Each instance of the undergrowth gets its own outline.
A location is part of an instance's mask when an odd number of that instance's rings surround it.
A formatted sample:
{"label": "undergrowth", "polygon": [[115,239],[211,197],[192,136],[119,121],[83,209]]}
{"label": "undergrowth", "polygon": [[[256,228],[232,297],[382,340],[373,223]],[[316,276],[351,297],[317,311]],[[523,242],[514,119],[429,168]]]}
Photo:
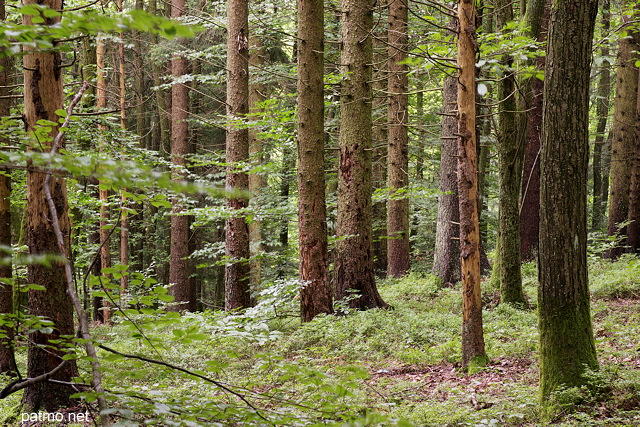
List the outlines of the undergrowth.
{"label": "undergrowth", "polygon": [[[562,426],[640,426],[640,283],[639,260],[628,257],[616,263],[597,261],[590,264],[594,330],[601,370],[590,373],[589,388],[561,390],[552,397],[556,405],[553,413],[543,412],[538,403],[537,322],[535,309],[521,310],[496,304],[500,296],[490,289],[484,289],[484,321],[486,348],[492,363],[473,376],[459,372],[461,312],[460,287],[439,288],[434,278],[413,274],[401,280],[380,281],[378,290],[393,309],[385,310],[353,311],[344,316],[321,316],[303,325],[297,317],[296,282],[281,282],[263,291],[263,304],[243,314],[211,312],[167,316],[161,307],[144,313],[129,311],[131,322],[119,318],[113,326],[99,326],[94,329],[95,338],[122,353],[139,355],[187,369],[192,373],[180,373],[171,368],[102,351],[105,384],[114,414],[122,425],[211,426],[289,425],[542,426],[551,423]],[[0,417],[6,426],[17,420],[19,393],[0,401]],[[523,265],[524,288],[531,305],[535,307],[537,281],[535,264]],[[19,365],[25,366],[25,346],[18,348]],[[79,361],[83,378],[88,378],[87,362]],[[94,399],[89,393],[82,398]]]}

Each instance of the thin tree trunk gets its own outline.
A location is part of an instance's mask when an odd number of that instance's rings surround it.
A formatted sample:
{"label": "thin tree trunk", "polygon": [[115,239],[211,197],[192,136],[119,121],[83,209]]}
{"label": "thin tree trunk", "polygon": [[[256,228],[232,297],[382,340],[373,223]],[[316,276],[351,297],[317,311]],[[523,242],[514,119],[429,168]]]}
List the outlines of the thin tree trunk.
{"label": "thin tree trunk", "polygon": [[598,365],[590,314],[587,269],[587,199],[589,82],[592,40],[598,0],[556,0],[552,9],[549,28],[545,77],[541,164],[541,193],[538,302],[540,342],[540,394],[544,405],[552,392],[564,387],[582,386],[587,380],[583,375],[587,369],[597,369]]}
{"label": "thin tree trunk", "polygon": [[[527,304],[522,287],[520,244],[520,229],[519,206],[524,148],[524,141],[522,129],[518,126],[517,89],[516,77],[513,71],[513,57],[504,54],[502,61],[502,65],[506,71],[500,77],[498,84],[497,96],[499,101],[498,110],[497,148],[499,160],[498,176],[499,194],[499,238],[498,249],[500,287],[501,293],[500,302],[524,308]],[[505,37],[509,37],[503,28],[514,19],[512,0],[496,0],[496,22]]]}
{"label": "thin tree trunk", "polygon": [[[600,76],[598,84],[598,91],[596,97],[596,113],[598,117],[593,155],[593,194],[592,217],[591,229],[595,231],[602,227],[605,211],[606,203],[603,204],[603,176],[602,157],[603,147],[605,143],[605,135],[609,112],[611,85],[611,74],[610,69],[612,64],[607,61],[603,63],[600,69]],[[610,29],[611,14],[610,11],[610,0],[602,0],[601,6],[602,14],[602,18],[601,22],[603,34],[608,34]],[[610,54],[609,43],[602,43],[600,55],[607,58]]]}
{"label": "thin tree trunk", "polygon": [[[43,286],[46,290],[29,290],[29,314],[49,319],[56,325],[48,335],[38,331],[29,335],[27,370],[27,377],[35,377],[55,369],[61,362],[61,357],[66,353],[63,349],[64,335],[73,336],[75,332],[74,327],[72,302],[68,294],[63,261],[53,259],[50,266],[35,264],[28,265],[28,282]],[[24,118],[27,132],[35,132],[39,119],[57,123],[59,118],[55,112],[63,107],[63,82],[61,53],[57,51],[32,52],[27,50],[23,60],[24,72]],[[28,246],[30,255],[61,255],[51,222],[49,208],[46,202],[44,191],[45,174],[27,169]],[[40,383],[25,389],[22,400],[29,412],[41,409],[50,412],[72,405],[71,395],[74,391],[70,387],[51,383]],[[60,229],[66,238],[65,249],[70,253],[69,239],[70,228],[65,178],[58,176],[51,176],[50,191],[58,212]],[[54,375],[53,379],[67,382],[79,374],[74,360],[70,360],[65,367]],[[47,0],[42,4],[54,10],[63,10],[62,0]],[[42,150],[43,145],[32,139],[29,149],[36,151]],[[60,21],[56,18],[44,18],[44,25],[53,25]],[[22,20],[25,25],[32,25],[31,16],[25,15]],[[56,126],[48,136],[52,141],[59,132]],[[36,4],[36,1],[26,0],[24,4]]]}
{"label": "thin tree trunk", "polygon": [[[120,36],[121,40],[118,44],[118,69],[119,91],[120,125],[122,130],[126,130],[126,93],[125,70],[125,58],[124,49],[123,34],[121,31]],[[129,266],[129,219],[127,207],[127,199],[125,196],[126,189],[121,189],[121,203],[122,209],[120,227],[120,265]],[[128,274],[123,274],[120,279],[120,284],[121,292],[124,292],[128,286]],[[120,14],[123,10],[123,0],[118,0],[118,5],[117,7]]]}
{"label": "thin tree trunk", "polygon": [[[248,3],[244,0],[227,0],[227,115],[230,121],[243,119],[249,111],[248,98],[249,94],[248,85],[248,34]],[[249,260],[250,256],[249,241],[249,232],[245,216],[235,216],[226,220],[226,251],[227,263],[225,273],[225,310],[233,310],[250,306],[250,295],[249,291],[250,273]],[[248,191],[248,177],[246,173],[239,170],[240,164],[249,160],[249,138],[247,129],[232,122],[228,124],[226,144],[226,159],[227,165],[226,190]],[[227,197],[227,205],[232,212],[247,208],[248,201],[244,195],[235,195]]]}
{"label": "thin tree trunk", "polygon": [[408,94],[408,65],[404,62],[407,56],[408,46],[408,6],[405,0],[394,0],[389,4],[388,31],[389,54],[388,67],[389,71],[388,80],[389,101],[388,118],[388,175],[387,186],[390,190],[391,196],[388,202],[387,217],[387,254],[388,260],[387,275],[391,277],[402,277],[408,273],[410,266],[408,175],[408,115],[409,111]]}
{"label": "thin tree trunk", "polygon": [[328,247],[326,217],[324,158],[324,84],[323,80],[324,40],[324,0],[298,0],[298,107],[298,199],[299,251],[300,261],[299,276],[304,285],[300,292],[301,312],[302,321],[307,322],[322,313],[333,313],[333,307],[328,268]]}
{"label": "thin tree trunk", "polygon": [[482,322],[482,307],[480,283],[480,242],[478,208],[477,158],[476,137],[476,95],[475,72],[475,51],[476,47],[475,8],[474,3],[469,0],[460,0],[458,7],[459,35],[457,45],[457,62],[459,70],[458,85],[458,167],[457,171],[459,198],[460,226],[461,277],[463,289],[462,356],[462,367],[467,369],[485,365],[488,360],[485,351]]}
{"label": "thin tree trunk", "polygon": [[340,6],[342,13],[342,49],[340,61],[344,75],[341,84],[340,115],[340,154],[337,221],[337,241],[335,253],[335,285],[336,299],[341,300],[355,292],[357,296],[349,301],[350,307],[364,309],[387,306],[377,291],[373,266],[372,245],[372,208],[371,204],[372,186],[372,159],[371,155],[372,141],[372,38],[373,14],[371,1],[365,0],[342,0]]}

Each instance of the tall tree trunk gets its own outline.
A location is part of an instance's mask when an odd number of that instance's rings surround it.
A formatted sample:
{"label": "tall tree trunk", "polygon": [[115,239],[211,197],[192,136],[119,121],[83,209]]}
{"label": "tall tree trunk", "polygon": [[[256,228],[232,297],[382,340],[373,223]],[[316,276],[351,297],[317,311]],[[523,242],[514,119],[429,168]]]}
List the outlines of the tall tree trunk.
{"label": "tall tree trunk", "polygon": [[372,4],[369,0],[341,0],[342,21],[342,49],[340,62],[344,76],[341,83],[340,116],[340,154],[337,221],[337,241],[335,253],[335,286],[336,298],[340,300],[348,296],[350,292],[357,292],[357,297],[349,301],[350,307],[364,309],[387,306],[378,293],[375,281],[372,252],[372,207],[371,203],[372,187],[372,159],[371,155],[372,143],[372,35],[373,17]]}
{"label": "tall tree trunk", "polygon": [[632,159],[632,173],[630,181],[630,194],[628,218],[629,222],[627,229],[627,245],[632,253],[640,253],[640,91],[639,89],[636,107],[635,136],[634,147],[634,155]]}
{"label": "tall tree trunk", "polygon": [[[74,335],[73,308],[66,286],[64,264],[59,260],[52,260],[50,266],[35,264],[28,265],[28,282],[43,286],[45,290],[29,290],[29,314],[46,318],[54,322],[53,331],[48,334],[37,331],[30,334],[28,348],[27,377],[35,377],[50,371],[59,365],[65,352],[62,348],[61,336]],[[45,173],[28,168],[27,173],[28,246],[30,255],[64,256],[70,253],[69,239],[70,227],[65,178],[55,175],[51,176],[51,193],[59,218],[59,225],[66,240],[66,254],[61,254],[51,222],[49,209],[44,194]],[[46,120],[57,123],[59,118],[55,112],[63,107],[63,80],[60,51],[48,51],[34,52],[27,50],[23,60],[24,76],[24,120],[28,132],[36,132],[38,120]],[[42,409],[51,413],[60,408],[71,406],[71,395],[74,391],[68,386],[44,382],[25,389],[22,400],[29,411]],[[78,372],[75,361],[71,360],[51,378],[69,382]],[[50,133],[39,137],[52,138],[45,144],[33,138],[30,142],[29,150],[40,151],[54,139],[58,133],[57,127],[53,127]],[[48,0],[40,4],[61,12],[63,7],[62,0]],[[59,22],[59,18],[44,18],[43,26],[53,25]],[[33,25],[31,16],[25,15],[22,20],[25,25]],[[35,0],[26,0],[24,5],[36,4]]]}
{"label": "tall tree trunk", "polygon": [[[539,229],[540,191],[540,139],[542,123],[542,113],[544,81],[537,78],[530,78],[524,82],[524,98],[520,104],[520,110],[529,111],[524,122],[526,126],[526,144],[522,177],[521,201],[519,206],[520,226],[520,255],[522,261],[531,261],[537,256]],[[551,6],[551,0],[530,0],[524,20],[530,36],[540,42],[546,43],[549,14]],[[531,61],[538,69],[544,70],[545,58],[541,57]]]}
{"label": "tall tree trunk", "polygon": [[328,248],[326,216],[324,157],[324,84],[323,80],[324,42],[324,0],[298,0],[298,83],[298,203],[300,279],[304,284],[300,294],[302,320],[306,322],[311,320],[320,313],[333,313],[332,295],[329,281],[328,264]]}
{"label": "tall tree trunk", "polygon": [[[617,62],[617,79],[612,130],[610,184],[608,230],[608,235],[612,236],[617,234],[626,235],[626,228],[620,225],[628,219],[632,161],[635,139],[635,133],[636,103],[638,87],[638,68],[635,64],[640,46],[637,33],[632,31],[631,36],[620,37]],[[606,254],[607,258],[616,259],[624,252],[624,241],[620,245],[614,247]],[[623,23],[629,25],[632,19],[628,16],[623,16]],[[628,27],[627,31],[631,31]]]}
{"label": "tall tree trunk", "polygon": [[[226,159],[227,165],[226,190],[248,191],[248,175],[240,170],[240,162],[249,161],[249,143],[248,130],[234,121],[242,121],[249,111],[248,98],[248,34],[248,4],[246,0],[227,0],[227,115],[230,121],[227,131],[226,148]],[[249,232],[245,216],[235,216],[226,220],[226,238],[225,243],[227,262],[225,273],[225,309],[232,310],[251,306],[249,290],[250,272],[249,260],[250,256],[249,241]],[[244,195],[227,196],[227,205],[233,211],[245,209],[249,203]]]}
{"label": "tall tree trunk", "polygon": [[475,6],[471,0],[459,0],[458,7],[459,35],[457,45],[457,63],[459,68],[457,102],[458,108],[458,167],[457,172],[459,199],[460,228],[461,277],[463,289],[462,356],[462,367],[467,369],[485,365],[488,361],[485,351],[482,321],[482,307],[480,281],[480,238],[479,229],[476,130],[476,99],[475,66],[476,35],[475,20]]}
{"label": "tall tree trunk", "polygon": [[387,186],[390,190],[391,196],[388,202],[387,217],[387,254],[388,260],[387,275],[391,277],[402,277],[408,273],[410,266],[409,226],[408,169],[408,66],[405,62],[408,49],[408,6],[405,0],[394,0],[389,4],[388,29],[389,56],[388,65],[389,72],[388,79],[389,102],[388,117],[388,175]]}
{"label": "tall tree trunk", "polygon": [[[262,279],[261,274],[262,264],[259,256],[263,251],[261,225],[261,221],[254,219],[249,225],[249,231],[251,255],[250,268],[250,287],[254,292],[260,289]],[[257,115],[256,119],[263,115],[264,110],[261,104],[266,99],[264,84],[256,82],[250,82],[249,87],[249,109],[252,115]],[[252,31],[249,37],[250,48],[249,67],[261,68],[265,62],[265,52],[263,39]],[[263,156],[264,144],[257,129],[254,128],[249,130],[249,155],[253,164],[257,166],[263,164]],[[261,173],[253,173],[249,175],[249,189],[251,198],[259,202],[261,190],[264,185],[263,181],[263,177]],[[256,6],[261,9],[264,7],[261,3]],[[263,14],[262,9],[258,12]]]}
{"label": "tall tree trunk", "polygon": [[[608,61],[603,63],[600,69],[600,75],[598,83],[598,91],[596,97],[596,113],[598,118],[593,155],[593,194],[592,217],[591,229],[595,231],[602,227],[606,205],[603,201],[603,177],[602,156],[603,148],[605,144],[605,136],[606,128],[609,112],[611,85],[611,74],[610,69],[611,65]],[[602,0],[601,6],[602,14],[601,26],[603,34],[608,34],[610,30],[611,13],[610,12],[610,0]],[[608,57],[610,53],[609,43],[602,43],[600,55],[604,58]]]}
{"label": "tall tree trunk", "polygon": [[598,0],[555,0],[551,12],[545,70],[544,107],[541,161],[541,193],[538,302],[540,342],[540,392],[544,404],[551,393],[563,386],[569,387],[582,385],[586,380],[583,375],[586,369],[596,369],[598,365],[590,314],[587,269],[587,198],[589,81],[592,40]]}
{"label": "tall tree trunk", "polygon": [[[123,37],[124,33],[120,32],[120,40],[118,43],[118,71],[119,93],[120,121],[120,128],[126,132],[126,93],[125,70],[125,58]],[[129,217],[127,203],[127,199],[125,195],[126,189],[122,189],[120,197],[122,210],[120,224],[120,264],[129,266]],[[121,292],[124,292],[128,286],[128,274],[123,274],[120,279],[120,284]],[[123,12],[123,0],[118,0],[117,7],[119,13]]]}
{"label": "tall tree trunk", "polygon": [[[99,211],[100,221],[100,260],[101,269],[111,268],[110,223],[109,190],[105,188],[100,188],[99,193],[100,207]],[[105,38],[103,34],[98,34],[96,41],[96,111],[106,110],[107,105],[107,87],[105,61],[107,48]],[[96,317],[100,321],[106,323],[110,322],[111,315],[110,300],[106,297],[102,299],[102,308]],[[107,144],[105,140],[107,129],[106,124],[99,124],[100,137],[98,143],[98,149],[101,153],[105,152]],[[102,278],[104,283],[109,282],[109,275],[105,274]]]}
{"label": "tall tree trunk", "polygon": [[[500,287],[501,293],[500,302],[524,308],[527,304],[522,287],[520,244],[520,229],[519,206],[524,148],[524,141],[522,129],[518,126],[519,118],[517,111],[517,85],[516,78],[513,68],[513,58],[509,55],[504,55],[501,63],[505,71],[500,77],[498,84],[497,96],[499,101],[498,110],[497,148],[499,160],[498,180],[499,188],[499,237],[498,248]],[[512,0],[496,0],[496,23],[505,38],[510,37],[503,28],[514,19]]]}
{"label": "tall tree trunk", "polygon": [[[173,311],[195,311],[196,298],[190,278],[189,241],[190,233],[189,216],[182,214],[184,207],[177,198],[172,204],[171,230],[170,269],[170,283],[169,294],[173,296],[176,304],[169,308]],[[187,121],[189,112],[189,88],[185,83],[174,82],[172,89],[171,124],[171,151],[172,163],[179,169],[173,173],[175,179],[186,179],[187,173],[187,162],[185,157],[189,152],[189,126]],[[174,54],[171,61],[172,78],[178,80],[189,73],[186,57],[180,54]],[[185,0],[172,0],[171,17],[176,20],[183,15],[186,5]]]}
{"label": "tall tree trunk", "polygon": [[457,177],[458,149],[457,144],[458,122],[456,117],[457,105],[457,76],[450,76],[444,79],[443,94],[442,137],[440,160],[440,178],[436,227],[436,239],[433,266],[433,274],[441,279],[443,285],[448,286],[460,280],[460,250],[459,241],[460,233],[459,226],[460,222]]}
{"label": "tall tree trunk", "polygon": [[[11,232],[11,204],[10,200],[11,190],[11,180],[8,169],[0,167],[0,245],[10,248],[12,243]],[[0,331],[5,337],[0,340],[0,373],[17,374],[17,369],[14,353],[14,328],[9,326],[3,326]],[[3,261],[0,265],[0,314],[13,314],[13,286],[12,263]],[[10,81],[9,75],[13,71],[12,60],[4,54],[0,61],[0,117],[6,117],[10,115],[10,92],[8,88]],[[4,22],[6,18],[6,9],[5,0],[0,0],[0,22]],[[0,137],[0,146],[7,145],[8,141],[5,137]],[[9,254],[0,249],[0,257],[7,258]]]}

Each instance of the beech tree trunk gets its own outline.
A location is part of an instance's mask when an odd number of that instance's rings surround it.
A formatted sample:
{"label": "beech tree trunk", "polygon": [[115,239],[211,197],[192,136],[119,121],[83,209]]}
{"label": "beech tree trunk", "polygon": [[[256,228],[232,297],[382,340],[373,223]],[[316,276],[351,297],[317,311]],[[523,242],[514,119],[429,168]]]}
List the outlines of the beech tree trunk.
{"label": "beech tree trunk", "polygon": [[[226,143],[226,159],[227,163],[226,190],[248,191],[248,177],[246,173],[238,170],[240,162],[249,161],[249,138],[247,129],[232,121],[243,120],[249,111],[248,70],[249,47],[248,36],[248,2],[244,0],[227,0],[227,115],[231,121],[228,125]],[[244,216],[235,216],[226,220],[225,225],[226,232],[225,253],[228,259],[225,271],[225,310],[233,310],[250,306],[250,270],[249,261],[250,255],[248,226]],[[232,211],[247,208],[248,201],[245,195],[235,195],[227,197],[227,205]]]}
{"label": "beech tree trunk", "polygon": [[337,221],[337,241],[335,253],[335,286],[336,298],[340,300],[354,292],[358,296],[349,302],[350,307],[364,309],[387,306],[378,293],[375,281],[372,252],[372,209],[371,205],[372,185],[372,159],[371,155],[372,143],[372,39],[371,35],[373,22],[372,3],[367,0],[342,0],[340,6],[342,13],[342,49],[340,62],[344,76],[341,83],[340,116],[340,154]]}
{"label": "beech tree trunk", "polygon": [[580,386],[587,381],[583,376],[586,369],[597,369],[598,365],[591,320],[587,272],[587,198],[589,82],[592,40],[598,0],[555,0],[551,13],[545,71],[544,108],[541,161],[541,193],[538,302],[540,343],[540,391],[543,405],[552,392],[562,387]]}
{"label": "beech tree trunk", "polygon": [[[617,61],[617,79],[612,130],[610,182],[608,230],[608,236],[618,235],[627,235],[627,229],[621,225],[628,219],[629,209],[629,199],[635,139],[636,102],[638,87],[638,68],[635,64],[640,47],[638,33],[629,29],[631,36],[621,37],[619,44],[619,51]],[[624,251],[624,242],[610,249],[606,256],[611,259],[617,259]],[[631,18],[623,15],[623,23],[629,25]]]}
{"label": "beech tree trunk", "polygon": [[478,208],[478,191],[477,168],[475,56],[476,47],[475,6],[471,0],[459,0],[458,7],[459,35],[457,45],[457,64],[459,69],[458,84],[458,166],[457,173],[459,197],[461,276],[463,290],[462,357],[462,368],[466,369],[485,365],[488,361],[485,350],[482,321],[482,307],[480,281],[480,238]]}
{"label": "beech tree trunk", "polygon": [[324,0],[298,0],[298,94],[298,210],[299,232],[300,279],[304,284],[300,294],[302,320],[306,322],[311,320],[320,313],[333,313],[333,306],[328,269],[328,249],[326,217],[324,157],[324,98],[323,94],[324,28]]}
{"label": "beech tree trunk", "polygon": [[[63,263],[58,260],[51,260],[51,265],[33,264],[28,265],[28,282],[42,286],[45,290],[30,290],[28,294],[29,314],[51,320],[55,324],[50,334],[37,331],[29,335],[27,370],[27,377],[35,377],[52,370],[60,364],[65,353],[59,341],[63,335],[75,335],[72,302],[68,294]],[[59,118],[54,111],[63,108],[63,80],[60,51],[31,52],[27,50],[23,59],[24,75],[24,118],[27,132],[36,132],[38,120],[46,120],[57,123]],[[43,191],[45,176],[43,172],[27,168],[27,201],[28,221],[27,242],[30,255],[48,255],[54,257],[61,255],[50,219],[50,214]],[[75,391],[68,386],[44,382],[25,389],[22,400],[29,412],[41,409],[52,412],[60,408],[71,406],[72,402],[70,396]],[[65,178],[53,175],[51,179],[51,193],[60,221],[59,225],[66,240],[67,256],[70,252],[69,238],[70,229]],[[32,139],[29,149],[35,151],[46,150],[58,133],[57,126],[51,132]],[[69,382],[78,372],[75,361],[70,359],[65,367],[54,375],[53,379]],[[54,10],[63,10],[62,0],[45,0],[42,4]],[[60,20],[56,18],[44,18],[43,25],[54,25]],[[23,15],[24,25],[32,25],[31,16]],[[36,4],[35,0],[26,0],[24,4]],[[42,139],[49,139],[44,145]]]}
{"label": "beech tree trunk", "polygon": [[392,277],[402,277],[408,273],[410,266],[409,226],[408,169],[408,65],[404,62],[407,56],[408,46],[408,6],[405,0],[394,0],[389,4],[388,29],[389,58],[388,63],[388,88],[389,96],[388,119],[388,148],[387,161],[388,167],[387,184],[391,196],[388,202],[387,215],[387,276]]}

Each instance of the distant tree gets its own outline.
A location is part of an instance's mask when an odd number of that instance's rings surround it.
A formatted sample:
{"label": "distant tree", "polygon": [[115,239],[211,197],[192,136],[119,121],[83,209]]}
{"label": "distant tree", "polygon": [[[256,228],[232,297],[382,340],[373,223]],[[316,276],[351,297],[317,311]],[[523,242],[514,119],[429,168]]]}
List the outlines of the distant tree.
{"label": "distant tree", "polygon": [[[617,59],[616,90],[612,128],[610,183],[608,229],[608,235],[612,236],[617,234],[626,235],[627,231],[622,225],[628,218],[629,210],[629,199],[634,148],[636,136],[636,110],[639,70],[635,63],[638,58],[640,35],[631,27],[632,17],[623,15],[623,23],[630,34],[623,33],[619,41],[619,50]],[[624,243],[610,249],[606,256],[612,259],[617,259],[624,251]]]}
{"label": "distant tree", "polygon": [[408,47],[408,18],[409,10],[406,0],[395,0],[389,3],[388,22],[388,89],[389,95],[388,118],[388,151],[387,155],[388,175],[387,185],[392,197],[388,200],[387,215],[387,276],[392,277],[402,277],[408,273],[410,266],[409,224],[409,199],[407,191],[409,186],[408,163],[408,123],[409,119],[408,84],[408,66],[405,61],[407,57]]}
{"label": "distant tree", "polygon": [[324,108],[323,83],[324,21],[324,0],[298,0],[298,105],[298,204],[300,279],[305,284],[300,295],[302,321],[311,321],[317,314],[333,312],[332,295],[329,281],[325,191],[324,152]]}
{"label": "distant tree", "polygon": [[475,63],[476,45],[475,4],[468,0],[459,0],[458,8],[459,35],[457,45],[457,63],[459,71],[457,100],[458,112],[458,167],[457,171],[460,223],[460,247],[463,314],[462,329],[462,365],[464,369],[474,366],[481,366],[487,363],[483,334],[481,290],[480,283],[480,232],[479,228],[476,129],[476,100]]}
{"label": "distant tree", "polygon": [[544,404],[550,394],[561,387],[581,386],[586,380],[583,375],[587,369],[596,369],[598,365],[591,320],[587,273],[587,198],[589,82],[593,32],[597,9],[597,0],[555,0],[552,8],[546,57],[541,162],[541,194],[538,301],[540,342],[540,392]]}
{"label": "distant tree", "polygon": [[[244,0],[227,0],[227,114],[229,121],[226,142],[226,160],[227,164],[226,189],[243,192],[248,191],[248,174],[242,170],[242,162],[249,161],[249,140],[248,129],[235,121],[243,120],[249,112],[249,88],[248,63],[249,55],[248,2]],[[250,256],[249,239],[249,231],[246,219],[242,214],[236,214],[226,220],[225,256],[228,258],[225,271],[225,309],[231,310],[250,306],[250,294],[249,290],[250,276],[249,260]],[[227,204],[232,212],[247,208],[248,202],[246,194],[234,194],[227,197]]]}
{"label": "distant tree", "polygon": [[375,281],[372,252],[372,159],[371,155],[372,143],[372,36],[373,16],[372,3],[367,0],[342,0],[340,5],[342,29],[342,49],[340,59],[343,76],[341,84],[340,107],[340,131],[339,135],[340,151],[337,224],[337,242],[335,250],[335,290],[337,299],[343,299],[353,291],[359,296],[350,301],[350,307],[364,309],[387,306],[378,293]]}
{"label": "distant tree", "polygon": [[[28,282],[42,286],[46,290],[29,290],[28,305],[30,314],[51,320],[55,324],[50,333],[36,331],[29,335],[27,370],[27,377],[35,377],[50,371],[62,363],[63,352],[60,341],[75,334],[72,302],[68,294],[63,263],[59,260],[52,260],[51,265],[33,264],[28,265]],[[63,107],[63,79],[61,53],[55,50],[43,51],[32,51],[27,48],[23,61],[24,75],[24,118],[27,132],[31,133],[30,151],[49,151],[52,142],[58,133],[57,127],[53,125],[49,134],[43,134],[36,123],[41,120],[57,123],[59,118],[55,111]],[[68,211],[66,182],[64,176],[51,176],[51,194],[57,209],[60,229],[65,237],[67,254],[60,254],[44,192],[45,173],[28,167],[27,176],[28,247],[31,255],[61,256],[70,254],[70,226]],[[29,410],[43,410],[51,412],[71,405],[72,388],[66,385],[43,382],[25,389],[22,400]],[[68,382],[79,373],[74,360],[69,360],[63,368],[54,375],[52,379]],[[41,3],[29,0],[24,4],[40,4],[61,12],[63,8],[62,0],[47,0]],[[46,17],[41,25],[54,25],[59,21],[59,17]],[[24,25],[33,25],[31,16],[23,15]]]}

